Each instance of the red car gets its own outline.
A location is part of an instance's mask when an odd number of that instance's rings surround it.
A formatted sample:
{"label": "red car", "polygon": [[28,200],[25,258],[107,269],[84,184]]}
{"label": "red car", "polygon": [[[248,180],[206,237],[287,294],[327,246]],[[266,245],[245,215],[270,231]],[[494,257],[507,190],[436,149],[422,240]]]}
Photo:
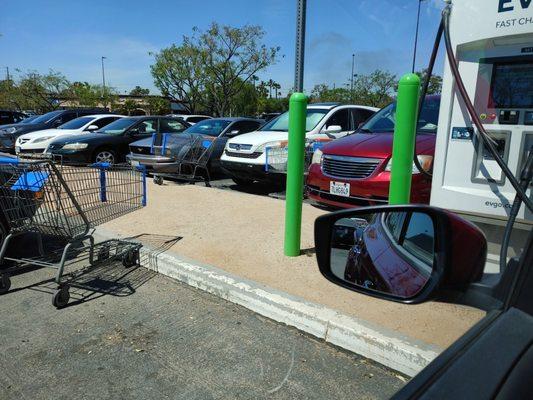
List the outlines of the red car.
{"label": "red car", "polygon": [[[388,203],[392,149],[395,120],[396,104],[392,103],[373,116],[360,128],[352,134],[340,139],[334,140],[315,152],[308,174],[306,188],[308,197],[319,203],[334,207],[345,208],[384,204]],[[418,132],[416,140],[416,153],[421,165],[428,171],[432,168],[440,104],[440,96],[428,96],[425,100],[418,126]],[[413,173],[411,199],[413,203],[429,204],[432,181],[419,172],[413,163]]]}

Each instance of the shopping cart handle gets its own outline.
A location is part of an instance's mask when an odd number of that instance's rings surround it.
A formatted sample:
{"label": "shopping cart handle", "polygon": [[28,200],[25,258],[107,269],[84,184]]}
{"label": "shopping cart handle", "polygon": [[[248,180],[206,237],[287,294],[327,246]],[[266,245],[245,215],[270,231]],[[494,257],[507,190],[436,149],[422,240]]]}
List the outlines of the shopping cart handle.
{"label": "shopping cart handle", "polygon": [[92,167],[102,169],[106,169],[110,168],[112,164],[108,162],[98,162],[90,165]]}
{"label": "shopping cart handle", "polygon": [[11,187],[11,190],[15,191],[18,190],[23,190],[35,192],[39,192],[44,186],[48,180],[49,173],[41,171],[36,172],[27,172],[21,175],[17,180]]}

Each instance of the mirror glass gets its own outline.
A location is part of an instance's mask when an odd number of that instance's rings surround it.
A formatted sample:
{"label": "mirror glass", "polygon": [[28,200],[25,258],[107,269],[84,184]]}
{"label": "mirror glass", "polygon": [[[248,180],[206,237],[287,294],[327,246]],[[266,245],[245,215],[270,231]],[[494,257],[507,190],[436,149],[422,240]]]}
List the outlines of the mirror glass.
{"label": "mirror glass", "polygon": [[363,214],[356,217],[342,218],[335,222],[332,232],[331,247],[331,271],[338,278],[353,286],[357,286],[404,299],[414,297],[426,286],[433,271],[435,255],[435,229],[433,219],[428,215],[419,211],[403,211],[399,212],[383,212],[371,214]]}

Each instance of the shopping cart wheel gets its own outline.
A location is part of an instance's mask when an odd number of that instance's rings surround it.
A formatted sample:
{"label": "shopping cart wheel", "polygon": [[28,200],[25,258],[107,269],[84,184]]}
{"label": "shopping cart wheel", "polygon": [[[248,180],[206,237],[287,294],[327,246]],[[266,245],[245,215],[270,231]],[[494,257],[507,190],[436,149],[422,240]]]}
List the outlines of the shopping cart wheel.
{"label": "shopping cart wheel", "polygon": [[11,281],[9,277],[9,275],[4,273],[0,277],[0,295],[7,293],[9,290],[11,285]]}
{"label": "shopping cart wheel", "polygon": [[129,250],[123,255],[122,259],[122,263],[124,267],[128,268],[136,265],[138,261],[138,250]]}
{"label": "shopping cart wheel", "polygon": [[103,261],[109,258],[110,254],[110,250],[109,246],[104,246],[100,248],[97,255],[97,261]]}
{"label": "shopping cart wheel", "polygon": [[54,294],[53,299],[53,304],[57,309],[65,307],[68,303],[70,298],[69,289],[70,288],[66,285],[62,285]]}
{"label": "shopping cart wheel", "polygon": [[153,178],[153,180],[154,184],[161,185],[162,185],[164,180],[163,181],[163,177],[155,175]]}

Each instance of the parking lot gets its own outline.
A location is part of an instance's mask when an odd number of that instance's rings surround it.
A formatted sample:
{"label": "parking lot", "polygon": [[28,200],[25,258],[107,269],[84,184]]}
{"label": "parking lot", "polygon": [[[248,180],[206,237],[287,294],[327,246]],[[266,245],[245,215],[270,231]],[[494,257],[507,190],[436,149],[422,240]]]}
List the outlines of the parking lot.
{"label": "parking lot", "polygon": [[2,399],[62,399],[127,398],[218,399],[257,398],[292,399],[299,398],[374,399],[387,398],[406,383],[405,377],[354,354],[340,350],[302,334],[296,330],[263,318],[245,309],[157,274],[141,267],[126,269],[120,263],[106,265],[76,278],[78,288],[72,289],[72,303],[61,311],[50,306],[50,271],[41,269],[14,276],[12,292],[2,297],[0,304],[0,347]]}

